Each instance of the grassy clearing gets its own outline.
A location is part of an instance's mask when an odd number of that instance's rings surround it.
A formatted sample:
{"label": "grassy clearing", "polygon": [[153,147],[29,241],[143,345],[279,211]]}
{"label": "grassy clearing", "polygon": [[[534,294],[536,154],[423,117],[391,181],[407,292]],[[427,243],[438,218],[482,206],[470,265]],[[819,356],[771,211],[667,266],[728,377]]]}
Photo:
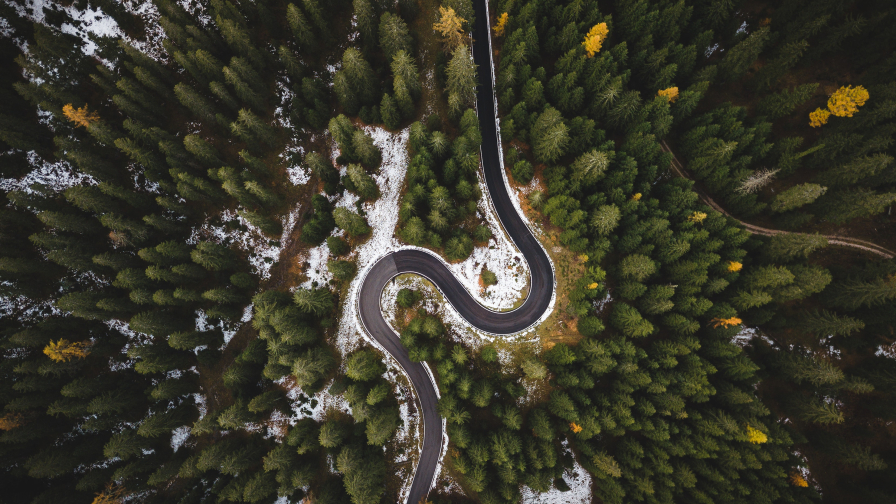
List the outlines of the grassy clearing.
{"label": "grassy clearing", "polygon": [[569,303],[568,294],[575,286],[574,282],[585,274],[585,262],[580,259],[579,255],[561,246],[558,239],[563,230],[550,224],[549,220],[529,204],[527,196],[534,191],[545,191],[542,181],[543,165],[537,165],[533,182],[525,185],[515,182],[508,167],[505,168],[509,183],[519,200],[520,206],[526,216],[539,232],[534,233],[545,249],[554,264],[556,277],[556,300],[554,310],[543,323],[538,326],[535,332],[546,350],[558,343],[575,344],[582,338],[577,329],[577,319],[568,313],[567,307]]}

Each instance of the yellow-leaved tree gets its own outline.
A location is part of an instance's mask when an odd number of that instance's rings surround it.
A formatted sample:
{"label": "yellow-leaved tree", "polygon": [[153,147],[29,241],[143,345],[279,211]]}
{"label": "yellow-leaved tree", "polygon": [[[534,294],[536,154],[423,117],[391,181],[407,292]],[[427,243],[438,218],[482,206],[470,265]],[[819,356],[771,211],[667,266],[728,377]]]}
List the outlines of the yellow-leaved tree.
{"label": "yellow-leaved tree", "polygon": [[793,472],[790,476],[790,481],[793,486],[802,487],[808,487],[808,482],[801,474]]}
{"label": "yellow-leaved tree", "polygon": [[609,33],[607,24],[605,22],[594,25],[590,30],[582,43],[586,50],[588,57],[592,57],[600,51],[603,42]]}
{"label": "yellow-leaved tree", "polygon": [[870,96],[868,92],[864,87],[860,86],[854,88],[845,85],[832,94],[827,103],[828,109],[831,114],[840,117],[852,117],[855,112],[857,112],[859,107],[863,106]]}
{"label": "yellow-leaved tree", "polygon": [[728,266],[727,271],[732,272],[737,272],[741,270],[743,266],[742,263],[735,261],[730,261]]}
{"label": "yellow-leaved tree", "polygon": [[509,17],[507,11],[498,17],[495,25],[493,29],[495,36],[503,36],[505,32],[506,25]]}
{"label": "yellow-leaved tree", "polygon": [[100,118],[96,112],[89,112],[87,104],[81,108],[75,108],[70,104],[63,105],[63,113],[70,121],[76,124],[76,127],[81,126],[87,128],[94,122],[98,121]]}
{"label": "yellow-leaved tree", "polygon": [[810,126],[814,128],[827,124],[829,117],[832,113],[825,109],[818,108],[814,111],[809,114],[810,122]]}
{"label": "yellow-leaved tree", "polygon": [[671,103],[676,101],[679,95],[679,91],[678,87],[672,87],[665,89],[658,91],[658,96],[662,96],[667,98],[667,100]]}
{"label": "yellow-leaved tree", "polygon": [[65,339],[61,339],[56,342],[51,341],[44,349],[43,353],[50,357],[53,361],[60,362],[66,362],[74,358],[84,358],[89,355],[89,342],[71,342]]}
{"label": "yellow-leaved tree", "polygon": [[866,103],[870,96],[869,92],[862,86],[843,86],[832,94],[829,98],[827,104],[827,109],[818,108],[809,114],[810,122],[810,126],[814,128],[827,124],[829,117],[832,115],[839,117],[852,117],[858,110],[862,106]]}
{"label": "yellow-leaved tree", "polygon": [[456,14],[453,8],[445,8],[440,5],[439,10],[441,20],[433,25],[434,30],[438,32],[442,35],[444,44],[450,49],[454,49],[464,43],[464,35],[463,24],[467,21]]}
{"label": "yellow-leaved tree", "polygon": [[768,439],[766,434],[756,429],[749,425],[747,425],[747,435],[749,443],[757,444],[761,444],[766,443]]}
{"label": "yellow-leaved tree", "polygon": [[702,221],[706,219],[708,215],[704,212],[695,211],[688,217],[688,221],[696,223],[702,223]]}

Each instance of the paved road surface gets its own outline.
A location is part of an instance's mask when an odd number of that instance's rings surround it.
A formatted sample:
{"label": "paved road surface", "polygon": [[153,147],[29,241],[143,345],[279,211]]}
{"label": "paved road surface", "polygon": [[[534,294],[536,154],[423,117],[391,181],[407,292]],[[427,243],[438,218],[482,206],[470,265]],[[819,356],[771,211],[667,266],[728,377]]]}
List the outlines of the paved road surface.
{"label": "paved road surface", "polygon": [[488,193],[502,225],[527,262],[531,273],[529,294],[522,306],[510,312],[496,312],[483,307],[473,298],[439,258],[423,251],[410,249],[393,252],[381,258],[367,273],[358,295],[359,316],[367,333],[395,358],[408,376],[416,392],[424,428],[423,446],[407,502],[416,504],[426,497],[432,485],[442,446],[442,421],[437,411],[438,392],[424,364],[412,362],[397,335],[384,320],[380,304],[381,294],[386,284],[399,274],[414,273],[424,276],[436,285],[451,304],[470,325],[487,332],[500,335],[518,332],[537,322],[549,307],[555,283],[553,270],[549,258],[513,206],[505,184],[501,166],[491,77],[492,67],[488,19],[485,0],[475,0],[476,17],[473,48],[474,61],[478,67],[479,85],[477,89],[478,114],[482,136],[481,157]]}

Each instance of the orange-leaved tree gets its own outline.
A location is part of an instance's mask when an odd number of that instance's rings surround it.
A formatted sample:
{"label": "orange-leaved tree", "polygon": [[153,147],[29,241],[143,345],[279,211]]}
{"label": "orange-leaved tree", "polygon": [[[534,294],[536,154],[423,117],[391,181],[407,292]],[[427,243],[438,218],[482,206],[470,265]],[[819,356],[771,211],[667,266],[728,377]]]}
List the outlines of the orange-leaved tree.
{"label": "orange-leaved tree", "polygon": [[70,104],[63,105],[63,113],[70,121],[76,124],[76,127],[81,126],[87,128],[94,122],[98,121],[100,118],[96,112],[89,112],[87,104],[80,108],[75,108]]}
{"label": "orange-leaved tree", "polygon": [[736,325],[742,324],[742,320],[737,317],[724,318],[726,319],[713,318],[710,322],[714,328],[722,327],[727,328]]}
{"label": "orange-leaved tree", "polygon": [[493,29],[495,36],[503,36],[505,32],[506,25],[509,17],[507,11],[497,18],[497,22]]}
{"label": "orange-leaved tree", "polygon": [[122,504],[127,496],[126,490],[122,487],[108,484],[103,492],[97,493],[95,498],[91,504]]}
{"label": "orange-leaved tree", "polygon": [[586,50],[588,57],[592,57],[600,51],[603,42],[606,38],[609,32],[607,24],[605,22],[594,25],[590,30],[582,43]]}
{"label": "orange-leaved tree", "polygon": [[89,342],[71,342],[65,339],[61,339],[56,342],[51,341],[44,349],[43,353],[50,357],[53,361],[60,362],[66,362],[74,358],[84,358],[90,353],[89,348]]}
{"label": "orange-leaved tree", "polygon": [[669,88],[658,91],[658,96],[662,96],[667,98],[670,103],[675,102],[679,95],[679,91],[678,87],[669,87]]}
{"label": "orange-leaved tree", "polygon": [[433,25],[434,30],[440,33],[443,37],[443,41],[449,49],[453,49],[464,43],[464,35],[463,24],[467,21],[456,14],[453,8],[445,8],[440,5],[439,10],[441,20]]}
{"label": "orange-leaved tree", "polygon": [[0,418],[0,430],[8,431],[13,429],[22,425],[22,415],[17,413],[8,413]]}

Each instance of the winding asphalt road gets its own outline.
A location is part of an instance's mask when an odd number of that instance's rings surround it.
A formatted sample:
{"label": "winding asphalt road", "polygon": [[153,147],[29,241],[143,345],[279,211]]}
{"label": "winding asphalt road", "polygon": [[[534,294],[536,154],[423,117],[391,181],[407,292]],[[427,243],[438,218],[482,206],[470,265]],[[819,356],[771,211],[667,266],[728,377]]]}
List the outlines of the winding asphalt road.
{"label": "winding asphalt road", "polygon": [[489,19],[485,0],[475,0],[476,20],[473,35],[473,57],[478,68],[477,109],[482,137],[481,158],[487,189],[495,210],[505,230],[522,254],[530,269],[530,290],[524,304],[513,311],[501,312],[492,311],[479,304],[462,285],[438,256],[418,249],[405,249],[390,253],[378,260],[368,271],[358,292],[357,306],[363,327],[402,367],[416,391],[424,427],[423,446],[407,500],[408,504],[416,504],[426,497],[433,484],[442,448],[442,420],[437,411],[438,392],[429,370],[424,364],[411,361],[395,332],[384,319],[380,303],[381,295],[385,285],[398,275],[406,273],[418,274],[430,280],[469,324],[485,332],[500,335],[516,333],[535,324],[549,308],[555,285],[554,271],[545,251],[533,235],[513,205],[505,183],[500,157],[494,96],[491,77],[492,67]]}

